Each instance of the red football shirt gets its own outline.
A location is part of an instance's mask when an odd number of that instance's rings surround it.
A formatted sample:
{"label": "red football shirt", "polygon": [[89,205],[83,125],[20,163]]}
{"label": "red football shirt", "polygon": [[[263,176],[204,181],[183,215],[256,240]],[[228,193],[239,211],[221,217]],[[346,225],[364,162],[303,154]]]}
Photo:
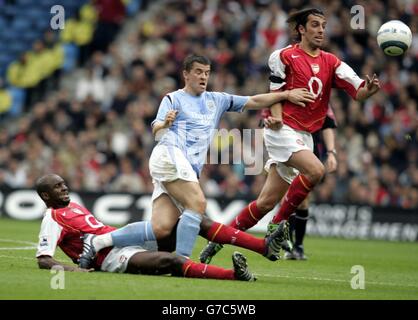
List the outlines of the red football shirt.
{"label": "red football shirt", "polygon": [[[83,242],[80,237],[86,233],[95,234],[104,234],[117,229],[113,227],[107,226],[100,222],[85,208],[72,201],[67,207],[58,209],[47,208],[41,226],[39,237],[38,249],[36,257],[43,256],[49,256],[53,257],[57,246],[59,246],[67,256],[68,256],[76,263],[82,252],[83,246]],[[96,257],[93,265],[96,269],[100,268],[103,261],[111,248],[106,248],[99,251]]]}
{"label": "red football shirt", "polygon": [[307,104],[306,107],[300,107],[286,100],[283,104],[283,123],[297,130],[303,130],[311,133],[321,129],[326,116],[332,87],[339,88],[345,90],[351,97],[355,98],[358,89],[364,85],[364,80],[360,79],[351,67],[338,59],[335,55],[321,50],[318,56],[314,57],[303,51],[298,44],[274,51],[270,56],[269,63],[271,74],[270,91],[287,90],[297,88],[307,88],[315,97],[315,102]]}

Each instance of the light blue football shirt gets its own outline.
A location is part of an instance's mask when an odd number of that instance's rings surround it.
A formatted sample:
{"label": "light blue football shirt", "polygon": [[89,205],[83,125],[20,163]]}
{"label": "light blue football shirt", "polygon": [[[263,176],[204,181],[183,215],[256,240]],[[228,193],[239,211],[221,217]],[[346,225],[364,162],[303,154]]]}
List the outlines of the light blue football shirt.
{"label": "light blue football shirt", "polygon": [[249,96],[239,96],[221,92],[211,92],[205,91],[199,96],[193,96],[181,89],[168,94],[162,99],[156,118],[152,123],[152,127],[157,122],[164,122],[166,115],[169,110],[177,110],[178,114],[172,125],[163,135],[159,140],[159,144],[179,148],[189,161],[197,175],[199,177],[206,159],[207,152],[214,135],[219,126],[220,119],[225,112],[242,112],[244,105],[248,102]]}

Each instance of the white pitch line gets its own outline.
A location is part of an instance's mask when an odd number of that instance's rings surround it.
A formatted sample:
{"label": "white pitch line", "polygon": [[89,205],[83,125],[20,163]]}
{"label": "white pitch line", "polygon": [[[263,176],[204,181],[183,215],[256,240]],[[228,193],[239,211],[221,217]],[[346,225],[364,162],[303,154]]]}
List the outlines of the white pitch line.
{"label": "white pitch line", "polygon": [[36,250],[37,248],[33,246],[29,247],[0,247],[0,251],[3,250],[3,251],[12,250]]}
{"label": "white pitch line", "polygon": [[37,243],[28,241],[17,240],[11,239],[0,239],[0,242],[18,243],[23,244],[28,244],[33,246],[37,246]]}
{"label": "white pitch line", "polygon": [[[270,277],[276,277],[283,278],[296,279],[307,280],[322,281],[341,282],[345,283],[350,284],[350,280],[334,279],[326,278],[314,277],[310,277],[298,276],[288,275],[266,274],[257,274],[255,275]],[[389,283],[379,282],[369,281],[365,280],[365,284],[375,285],[388,286],[394,286],[407,287],[418,288],[418,285],[405,284]]]}
{"label": "white pitch line", "polygon": [[20,259],[27,260],[36,261],[34,260],[36,259],[32,258],[17,256],[12,256],[4,255],[0,255],[0,258],[5,258]]}
{"label": "white pitch line", "polygon": [[17,250],[33,250],[37,248],[37,244],[33,242],[20,240],[8,239],[0,239],[0,243],[2,242],[11,243],[24,244],[28,245],[29,244],[31,246],[13,247],[0,247],[0,251]]}

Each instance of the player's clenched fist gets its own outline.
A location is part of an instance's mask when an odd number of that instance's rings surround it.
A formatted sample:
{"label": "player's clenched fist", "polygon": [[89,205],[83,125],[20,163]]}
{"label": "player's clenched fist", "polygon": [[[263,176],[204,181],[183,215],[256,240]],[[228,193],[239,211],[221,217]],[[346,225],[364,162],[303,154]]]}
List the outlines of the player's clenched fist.
{"label": "player's clenched fist", "polygon": [[265,127],[273,130],[277,130],[281,129],[283,125],[283,121],[282,118],[270,116],[268,116],[268,117],[264,119],[264,125]]}
{"label": "player's clenched fist", "polygon": [[173,123],[177,115],[178,111],[176,110],[170,110],[166,115],[164,122],[164,128],[166,128],[170,127]]}

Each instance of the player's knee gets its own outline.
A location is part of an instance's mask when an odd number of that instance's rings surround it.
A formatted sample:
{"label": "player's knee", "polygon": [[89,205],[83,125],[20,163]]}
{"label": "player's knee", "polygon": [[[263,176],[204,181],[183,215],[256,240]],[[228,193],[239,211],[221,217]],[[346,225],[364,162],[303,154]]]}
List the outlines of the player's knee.
{"label": "player's knee", "polygon": [[317,164],[311,167],[308,174],[308,177],[310,181],[313,185],[315,185],[320,182],[323,177],[325,174],[325,168],[323,164],[321,163],[317,163]]}
{"label": "player's knee", "polygon": [[185,207],[203,215],[204,214],[206,210],[207,202],[203,195],[198,197],[193,198],[195,199],[190,199],[186,205]]}
{"label": "player's knee", "polygon": [[172,231],[172,229],[167,226],[159,224],[154,224],[153,227],[153,231],[156,238],[157,239],[163,239],[169,237]]}
{"label": "player's knee", "polygon": [[197,200],[197,205],[199,210],[195,210],[198,212],[202,214],[204,214],[206,210],[207,204],[207,202],[205,198],[204,197],[200,197],[198,201]]}

